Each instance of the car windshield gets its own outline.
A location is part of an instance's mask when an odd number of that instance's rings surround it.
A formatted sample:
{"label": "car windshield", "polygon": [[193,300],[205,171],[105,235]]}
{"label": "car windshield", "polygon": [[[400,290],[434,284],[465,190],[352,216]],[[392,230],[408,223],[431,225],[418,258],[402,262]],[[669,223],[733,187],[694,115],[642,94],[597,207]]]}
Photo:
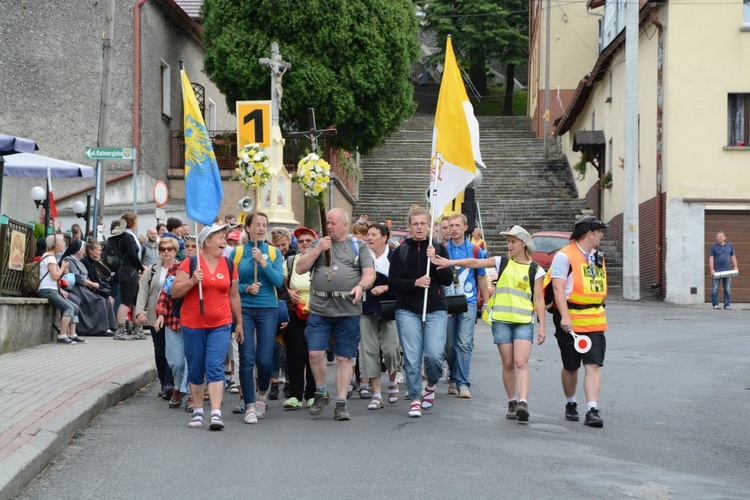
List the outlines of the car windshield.
{"label": "car windshield", "polygon": [[569,243],[568,239],[562,237],[546,236],[537,236],[533,238],[533,240],[536,247],[536,252],[546,253],[550,253],[558,251]]}

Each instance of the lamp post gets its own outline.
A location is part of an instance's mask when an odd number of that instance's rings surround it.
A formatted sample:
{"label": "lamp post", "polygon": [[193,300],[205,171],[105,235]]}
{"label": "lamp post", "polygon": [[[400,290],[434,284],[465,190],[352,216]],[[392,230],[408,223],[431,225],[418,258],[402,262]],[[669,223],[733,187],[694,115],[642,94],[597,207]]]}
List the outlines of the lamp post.
{"label": "lamp post", "polygon": [[45,230],[45,237],[49,234],[50,214],[49,208],[50,204],[49,195],[49,189],[45,189],[36,185],[31,191],[30,195],[32,199],[35,203],[38,209],[41,205],[45,210],[45,220],[44,224]]}
{"label": "lamp post", "polygon": [[89,222],[91,207],[91,195],[86,195],[87,200],[85,206],[82,201],[77,201],[73,204],[72,208],[77,217],[85,219],[85,231],[83,241],[86,242],[89,236]]}

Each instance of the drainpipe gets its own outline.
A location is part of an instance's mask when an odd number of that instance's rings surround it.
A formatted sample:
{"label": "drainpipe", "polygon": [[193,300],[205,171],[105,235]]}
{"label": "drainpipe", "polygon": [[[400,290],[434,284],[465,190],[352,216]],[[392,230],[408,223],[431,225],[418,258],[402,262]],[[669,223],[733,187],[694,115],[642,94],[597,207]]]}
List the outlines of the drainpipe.
{"label": "drainpipe", "polygon": [[136,153],[136,169],[140,170],[141,156],[139,148],[140,126],[140,52],[140,13],[141,7],[149,0],[138,0],[134,7],[134,66],[133,70],[134,80],[134,101],[133,146]]}
{"label": "drainpipe", "polygon": [[663,242],[662,213],[663,209],[662,194],[663,138],[663,73],[664,51],[664,27],[658,19],[656,13],[652,11],[650,14],[650,22],[658,28],[657,77],[657,99],[656,122],[656,214],[655,218],[656,238],[656,258],[655,262],[656,274],[656,280],[652,287],[659,290],[663,296],[662,281],[663,263],[662,254]]}

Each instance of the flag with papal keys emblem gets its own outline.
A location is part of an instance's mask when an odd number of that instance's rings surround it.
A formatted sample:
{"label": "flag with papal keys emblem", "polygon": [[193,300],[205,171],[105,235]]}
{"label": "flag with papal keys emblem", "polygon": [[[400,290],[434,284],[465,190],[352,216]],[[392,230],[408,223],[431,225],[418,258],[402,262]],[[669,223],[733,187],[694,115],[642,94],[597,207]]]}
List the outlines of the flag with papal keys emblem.
{"label": "flag with papal keys emblem", "polygon": [[187,214],[189,218],[205,225],[211,225],[218,215],[223,197],[223,188],[215,156],[212,147],[212,143],[207,131],[198,102],[184,68],[181,72],[184,116],[185,164],[185,195]]}
{"label": "flag with papal keys emblem", "polygon": [[[434,159],[439,152],[442,157],[442,168],[437,183],[437,192],[434,210],[430,209],[435,216],[442,214],[448,204],[474,180],[477,174],[476,165],[484,167],[479,148],[479,127],[469,100],[453,50],[450,35],[446,45],[444,67],[435,118],[431,157]],[[433,167],[432,176],[436,174]]]}

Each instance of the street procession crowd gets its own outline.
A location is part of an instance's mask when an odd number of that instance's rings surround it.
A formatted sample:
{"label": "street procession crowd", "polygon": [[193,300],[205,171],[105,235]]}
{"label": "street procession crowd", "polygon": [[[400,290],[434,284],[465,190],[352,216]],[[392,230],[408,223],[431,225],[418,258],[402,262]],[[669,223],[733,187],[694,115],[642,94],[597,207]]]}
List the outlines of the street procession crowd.
{"label": "street procession crowd", "polygon": [[[325,237],[306,227],[269,229],[268,217],[261,212],[248,213],[242,226],[230,215],[192,235],[180,219],[172,218],[138,238],[136,213],[126,212],[113,223],[107,243],[86,242],[74,231],[69,243],[59,234],[47,237],[39,254],[39,294],[61,311],[58,342],[64,344],[86,343],[79,335],[105,335],[124,342],[152,337],[161,397],[190,413],[189,427],[223,430],[222,402],[226,391],[240,398],[233,410],[249,425],[267,417],[268,401],[282,399],[283,410],[307,409],[310,415],[319,416],[332,401],[335,421],[350,420],[346,400],[356,393],[375,411],[407,399],[409,418],[420,418],[437,404],[438,382],[445,380],[448,395],[471,399],[471,368],[475,325],[479,316],[490,324],[502,363],[502,381],[507,397],[506,418],[528,423],[530,382],[528,364],[532,345],[545,343],[545,315],[551,312],[562,361],[561,380],[565,398],[564,419],[579,422],[576,394],[579,367],[584,365],[585,425],[603,427],[598,404],[606,346],[606,268],[597,248],[607,225],[590,216],[576,221],[569,244],[558,252],[547,272],[530,258],[536,248],[527,230],[517,225],[500,232],[507,239],[507,254],[490,257],[478,232],[469,237],[467,217],[457,212],[432,225],[427,209],[414,205],[407,214],[409,236],[399,243],[393,240],[388,223],[369,221],[365,215],[351,225],[348,212],[336,207],[327,213]],[[335,359],[335,389],[327,386],[327,366]],[[487,268],[494,268],[498,279],[490,283]],[[204,414],[204,401],[210,405],[210,415]],[[60,284],[67,278],[74,283],[68,287]]]}

